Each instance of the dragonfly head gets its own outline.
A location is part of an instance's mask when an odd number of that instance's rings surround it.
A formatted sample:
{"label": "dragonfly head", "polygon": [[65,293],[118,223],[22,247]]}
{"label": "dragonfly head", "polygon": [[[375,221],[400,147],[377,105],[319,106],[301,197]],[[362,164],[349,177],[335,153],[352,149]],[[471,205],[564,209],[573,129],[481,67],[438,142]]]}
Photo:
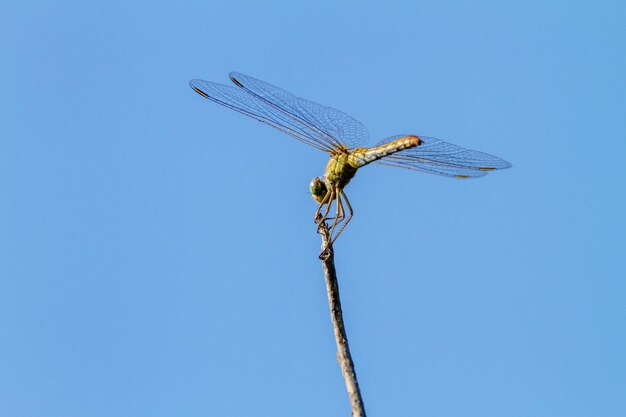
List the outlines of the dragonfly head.
{"label": "dragonfly head", "polygon": [[327,185],[323,179],[319,177],[315,177],[310,184],[310,190],[312,197],[316,202],[321,203],[326,195],[328,191]]}

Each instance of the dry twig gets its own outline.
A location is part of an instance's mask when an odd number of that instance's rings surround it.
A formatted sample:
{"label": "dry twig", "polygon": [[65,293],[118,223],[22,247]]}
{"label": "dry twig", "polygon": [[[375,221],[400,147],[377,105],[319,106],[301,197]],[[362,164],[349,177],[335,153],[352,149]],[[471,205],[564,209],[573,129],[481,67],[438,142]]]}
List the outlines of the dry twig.
{"label": "dry twig", "polygon": [[340,365],[348,393],[353,417],[366,417],[363,401],[361,395],[353,362],[351,356],[347,337],[344,325],[337,278],[334,262],[334,250],[332,244],[328,242],[331,238],[328,226],[324,221],[319,226],[318,230],[322,238],[322,248],[328,246],[325,252],[320,256],[324,272],[328,299],[335,337],[338,350],[337,355],[337,359]]}

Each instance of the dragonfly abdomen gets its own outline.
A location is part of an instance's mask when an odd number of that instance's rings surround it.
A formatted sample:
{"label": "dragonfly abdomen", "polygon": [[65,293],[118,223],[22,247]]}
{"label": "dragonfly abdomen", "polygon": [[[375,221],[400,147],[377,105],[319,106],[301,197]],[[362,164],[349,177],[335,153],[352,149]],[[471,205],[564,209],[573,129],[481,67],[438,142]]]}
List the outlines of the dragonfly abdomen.
{"label": "dragonfly abdomen", "polygon": [[422,143],[421,139],[417,136],[413,135],[407,135],[409,136],[404,136],[382,145],[370,148],[361,148],[353,150],[350,155],[352,159],[352,165],[359,168],[386,156],[406,149],[418,146]]}

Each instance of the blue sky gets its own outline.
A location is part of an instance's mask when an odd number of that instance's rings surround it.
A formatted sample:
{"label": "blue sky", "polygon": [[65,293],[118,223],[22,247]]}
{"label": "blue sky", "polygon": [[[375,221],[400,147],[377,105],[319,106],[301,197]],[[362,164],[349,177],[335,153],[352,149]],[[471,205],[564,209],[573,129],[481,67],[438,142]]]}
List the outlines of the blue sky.
{"label": "blue sky", "polygon": [[425,134],[503,157],[515,166],[469,182],[376,166],[363,168],[347,188],[356,216],[335,248],[348,333],[367,410],[371,416],[622,416],[626,407],[626,185],[626,55],[626,10],[623,2],[383,2],[366,6],[360,2],[201,2],[184,4],[108,2],[102,3],[8,1],[0,9],[0,234],[0,417],[269,416],[349,416],[347,396],[338,366],[312,217],[316,207],[307,190],[310,179],[323,173],[327,156],[254,121],[202,99],[187,86],[192,77],[227,83],[228,71],[241,71],[352,115],[368,126],[372,142],[397,133]]}

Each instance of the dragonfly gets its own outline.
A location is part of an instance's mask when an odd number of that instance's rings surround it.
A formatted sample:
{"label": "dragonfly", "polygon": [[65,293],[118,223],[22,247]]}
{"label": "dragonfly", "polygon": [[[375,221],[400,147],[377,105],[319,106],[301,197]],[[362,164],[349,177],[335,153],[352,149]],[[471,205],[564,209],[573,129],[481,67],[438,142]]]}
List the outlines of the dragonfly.
{"label": "dragonfly", "polygon": [[[190,87],[201,96],[270,126],[312,147],[331,155],[323,177],[315,177],[310,184],[311,197],[318,203],[314,218],[319,227],[323,222],[330,221],[330,238],[320,257],[339,237],[353,217],[353,210],[344,190],[359,169],[371,163],[460,179],[483,177],[492,171],[512,167],[510,163],[493,155],[465,148],[431,137],[412,134],[396,135],[385,139],[371,147],[365,147],[369,137],[368,131],[362,123],[343,112],[294,95],[267,82],[236,72],[230,72],[229,77],[234,85],[227,85],[196,79],[190,80]],[[335,213],[330,212],[334,202]]]}

